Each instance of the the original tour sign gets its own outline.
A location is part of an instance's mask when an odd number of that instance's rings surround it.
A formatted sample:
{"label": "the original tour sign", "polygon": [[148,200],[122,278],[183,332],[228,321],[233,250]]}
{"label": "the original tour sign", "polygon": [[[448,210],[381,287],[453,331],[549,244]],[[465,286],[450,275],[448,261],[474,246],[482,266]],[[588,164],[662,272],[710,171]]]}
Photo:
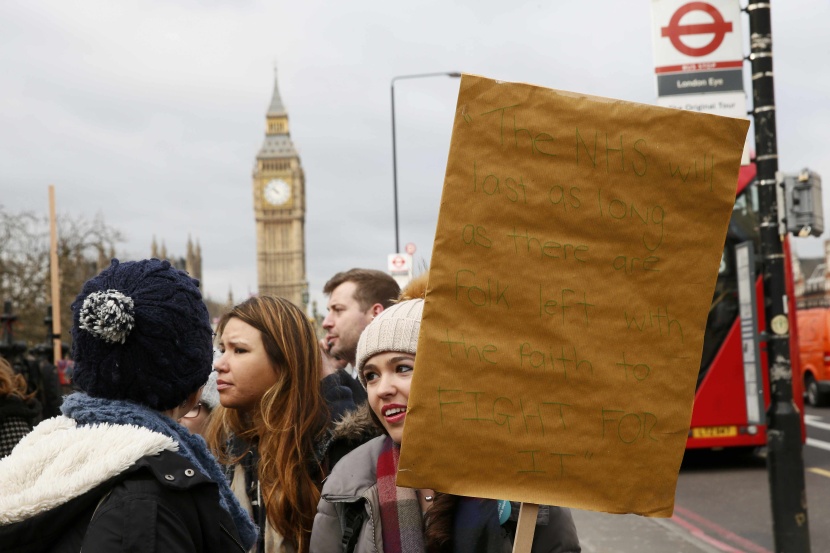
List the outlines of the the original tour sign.
{"label": "the original tour sign", "polygon": [[741,151],[748,121],[630,103],[466,75],[462,76],[398,474],[398,485],[430,488],[456,494],[651,516],[671,515],[676,480],[687,437],[704,330],[735,192]]}

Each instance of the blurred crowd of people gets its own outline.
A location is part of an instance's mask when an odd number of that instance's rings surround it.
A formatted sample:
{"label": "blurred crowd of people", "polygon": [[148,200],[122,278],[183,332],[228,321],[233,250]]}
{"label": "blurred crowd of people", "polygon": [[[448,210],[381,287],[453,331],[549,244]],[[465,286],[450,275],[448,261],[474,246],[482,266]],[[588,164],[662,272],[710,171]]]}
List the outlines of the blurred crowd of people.
{"label": "blurred crowd of people", "polygon": [[[300,553],[313,552],[510,552],[517,527],[518,503],[456,496],[436,490],[397,487],[395,479],[427,285],[427,273],[417,278],[402,292],[391,276],[376,270],[354,269],[335,274],[323,289],[330,299],[321,337],[305,313],[284,298],[264,296],[246,299],[221,317],[214,332],[196,281],[164,260],[114,262],[85,285],[73,303],[73,392],[62,398],[59,412],[45,414],[27,380],[0,357],[0,544],[4,551],[111,552],[119,551]],[[543,505],[537,520],[532,552],[571,553],[582,551],[569,509]]]}

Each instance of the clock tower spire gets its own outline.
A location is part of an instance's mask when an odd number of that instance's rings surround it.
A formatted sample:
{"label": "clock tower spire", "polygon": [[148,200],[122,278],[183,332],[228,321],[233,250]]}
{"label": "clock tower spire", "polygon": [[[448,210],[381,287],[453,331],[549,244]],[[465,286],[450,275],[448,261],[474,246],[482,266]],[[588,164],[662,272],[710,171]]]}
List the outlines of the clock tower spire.
{"label": "clock tower spire", "polygon": [[265,116],[265,138],[256,158],[253,175],[253,199],[256,224],[258,285],[260,295],[273,295],[285,297],[306,312],[307,284],[305,268],[305,238],[304,234],[305,200],[304,172],[289,133],[288,115],[280,95],[275,67],[274,85],[270,104]]}

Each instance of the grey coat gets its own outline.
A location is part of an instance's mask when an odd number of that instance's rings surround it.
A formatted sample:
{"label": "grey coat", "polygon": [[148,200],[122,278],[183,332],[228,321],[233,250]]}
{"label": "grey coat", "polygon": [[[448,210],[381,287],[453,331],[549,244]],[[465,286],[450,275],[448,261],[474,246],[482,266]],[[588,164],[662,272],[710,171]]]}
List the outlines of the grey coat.
{"label": "grey coat", "polygon": [[376,473],[377,460],[382,449],[385,437],[380,436],[355,449],[336,464],[324,484],[313,526],[310,548],[310,553],[334,553],[342,551],[341,543],[343,532],[341,524],[345,515],[344,504],[363,502],[366,512],[354,553],[383,553],[379,500]]}
{"label": "grey coat", "polygon": [[[345,504],[362,502],[366,513],[354,553],[383,553],[381,524],[376,472],[377,461],[382,449],[385,436],[381,436],[370,441],[348,454],[335,466],[324,484],[313,526],[310,549],[311,553],[336,553],[342,551],[341,543],[345,521]],[[580,553],[581,549],[570,509],[556,507],[541,508],[533,543],[532,553]],[[505,551],[511,551],[510,541],[506,539]]]}

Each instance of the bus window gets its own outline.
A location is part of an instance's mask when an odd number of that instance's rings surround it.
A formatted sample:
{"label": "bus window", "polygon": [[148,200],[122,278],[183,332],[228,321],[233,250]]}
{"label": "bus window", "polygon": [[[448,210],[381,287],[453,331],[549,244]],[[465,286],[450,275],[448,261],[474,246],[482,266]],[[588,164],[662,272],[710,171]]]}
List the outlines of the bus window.
{"label": "bus window", "polygon": [[734,322],[738,315],[738,304],[734,249],[737,244],[747,241],[754,241],[756,257],[756,276],[757,276],[761,261],[757,209],[757,191],[753,182],[737,197],[730,221],[715,288],[705,330],[703,350],[698,380],[698,387],[704,379]]}

